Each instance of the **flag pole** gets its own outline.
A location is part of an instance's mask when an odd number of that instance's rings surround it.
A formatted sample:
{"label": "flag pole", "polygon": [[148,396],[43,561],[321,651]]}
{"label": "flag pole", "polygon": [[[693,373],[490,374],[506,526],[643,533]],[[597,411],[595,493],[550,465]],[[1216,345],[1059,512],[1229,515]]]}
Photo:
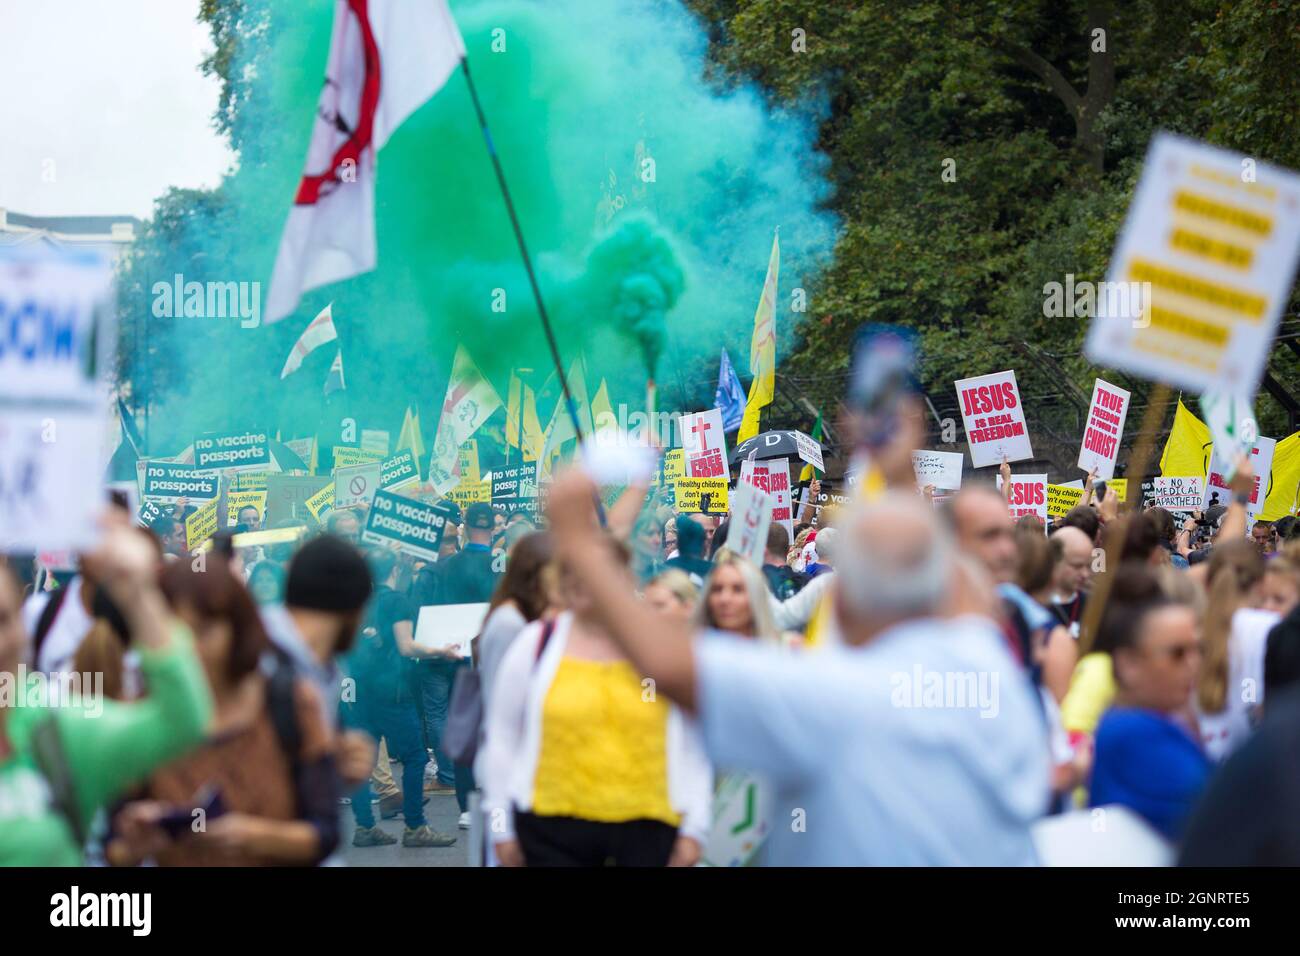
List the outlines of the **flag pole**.
{"label": "flag pole", "polygon": [[577,414],[575,406],[563,368],[558,347],[513,202],[504,174],[470,70],[467,57],[462,55],[461,66],[477,117],[521,254],[549,348],[561,385],[568,414],[572,422],[579,444],[585,439]]}

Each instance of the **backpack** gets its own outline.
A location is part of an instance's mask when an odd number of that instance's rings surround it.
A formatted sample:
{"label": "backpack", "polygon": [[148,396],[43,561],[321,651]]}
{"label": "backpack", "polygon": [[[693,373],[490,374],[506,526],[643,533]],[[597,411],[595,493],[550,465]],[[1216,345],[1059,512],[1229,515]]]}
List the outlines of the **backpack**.
{"label": "backpack", "polygon": [[56,589],[51,593],[38,618],[33,631],[33,641],[32,662],[35,667],[39,667],[40,655],[47,637],[68,595],[69,587],[65,585]]}
{"label": "backpack", "polygon": [[402,656],[391,633],[391,626],[385,627],[379,616],[392,589],[381,587],[376,590],[375,597],[370,603],[354,648],[350,656],[351,671],[358,684],[377,699],[384,699],[391,703],[401,702],[410,691],[410,661]]}
{"label": "backpack", "polygon": [[[478,669],[466,667],[459,670],[450,697],[441,743],[442,750],[457,764],[463,766],[472,766],[476,756],[481,738],[484,717],[482,695],[481,673]],[[543,623],[542,632],[534,658],[534,666],[540,657],[554,631],[555,621],[549,620]]]}

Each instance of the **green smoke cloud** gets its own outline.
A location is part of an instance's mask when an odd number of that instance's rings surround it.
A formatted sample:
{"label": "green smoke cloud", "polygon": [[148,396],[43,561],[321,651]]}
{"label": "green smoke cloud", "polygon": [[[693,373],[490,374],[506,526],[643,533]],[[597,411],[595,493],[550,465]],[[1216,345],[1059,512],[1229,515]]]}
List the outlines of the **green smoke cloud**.
{"label": "green smoke cloud", "polygon": [[[589,391],[608,378],[613,401],[640,407],[646,376],[657,371],[661,408],[711,405],[718,348],[729,346],[742,374],[774,229],[780,226],[783,267],[777,322],[780,348],[788,348],[795,320],[788,291],[810,279],[833,248],[837,223],[819,207],[828,194],[825,159],[813,147],[820,106],[798,116],[777,114],[749,87],[721,89],[704,80],[705,26],[675,2],[623,0],[465,0],[452,4],[567,366],[580,353],[587,361]],[[154,392],[155,453],[183,447],[197,432],[251,424],[281,428],[287,437],[337,425],[337,408],[322,410],[321,386],[334,349],[322,349],[285,383],[277,376],[291,344],[317,310],[333,300],[347,375],[346,411],[363,426],[396,429],[407,402],[419,402],[427,434],[434,428],[454,350],[462,343],[504,397],[511,368],[542,391],[543,425],[558,391],[524,271],[463,77],[457,72],[438,95],[406,121],[379,156],[376,206],[380,267],[372,274],[309,293],[296,315],[275,326],[241,330],[236,321],[152,319],[133,335],[151,345],[126,364],[134,392]],[[240,159],[213,200],[173,222],[167,250],[143,255],[133,276],[140,285],[183,270],[188,281],[261,281],[266,291],[279,237],[301,171],[327,56],[333,4],[325,0],[298,0],[290,5],[244,0],[246,28],[233,65],[245,95],[236,103]]]}

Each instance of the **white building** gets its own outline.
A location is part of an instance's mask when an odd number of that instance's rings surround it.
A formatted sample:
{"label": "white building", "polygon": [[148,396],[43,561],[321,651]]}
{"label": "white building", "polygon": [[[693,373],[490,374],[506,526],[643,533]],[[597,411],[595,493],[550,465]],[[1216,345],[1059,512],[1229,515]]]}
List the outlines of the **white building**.
{"label": "white building", "polygon": [[135,240],[142,221],[132,216],[31,216],[0,207],[0,247],[23,245],[29,243],[43,243],[54,246],[93,249],[107,256],[114,265],[127,247]]}

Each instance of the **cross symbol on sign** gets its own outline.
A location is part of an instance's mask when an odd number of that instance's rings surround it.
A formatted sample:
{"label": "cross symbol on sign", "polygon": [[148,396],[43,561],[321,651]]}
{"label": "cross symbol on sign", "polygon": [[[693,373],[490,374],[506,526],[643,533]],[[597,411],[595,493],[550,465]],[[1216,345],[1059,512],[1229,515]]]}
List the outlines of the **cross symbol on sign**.
{"label": "cross symbol on sign", "polygon": [[704,433],[711,428],[711,424],[707,421],[701,420],[691,427],[692,433],[698,435],[699,448],[703,450],[708,448],[708,444],[707,439]]}
{"label": "cross symbol on sign", "polygon": [[365,491],[368,484],[364,476],[358,476],[352,479],[350,483],[350,490],[353,495],[362,495]]}

